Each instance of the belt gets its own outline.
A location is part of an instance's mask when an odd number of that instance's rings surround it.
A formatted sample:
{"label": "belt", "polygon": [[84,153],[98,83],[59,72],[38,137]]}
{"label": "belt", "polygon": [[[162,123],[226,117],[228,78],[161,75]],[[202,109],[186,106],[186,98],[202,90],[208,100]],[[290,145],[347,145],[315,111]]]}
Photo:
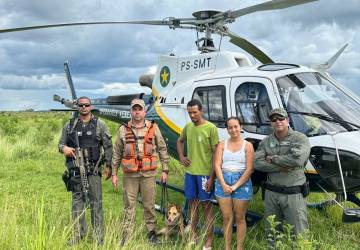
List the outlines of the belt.
{"label": "belt", "polygon": [[302,193],[302,189],[303,185],[294,186],[288,187],[281,187],[275,186],[267,183],[264,184],[265,189],[278,193],[287,194],[297,194]]}
{"label": "belt", "polygon": [[[80,170],[76,169],[73,169],[69,170],[69,172],[70,176],[79,177],[80,177]],[[95,175],[94,172],[94,167],[91,168],[87,170],[86,171],[87,176],[91,175]],[[100,171],[99,171],[97,175],[100,175]]]}

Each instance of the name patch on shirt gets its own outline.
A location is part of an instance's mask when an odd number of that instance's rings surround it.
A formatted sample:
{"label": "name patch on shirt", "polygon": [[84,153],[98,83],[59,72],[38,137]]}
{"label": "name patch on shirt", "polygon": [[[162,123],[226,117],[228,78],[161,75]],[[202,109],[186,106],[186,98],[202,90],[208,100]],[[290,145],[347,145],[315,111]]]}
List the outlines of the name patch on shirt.
{"label": "name patch on shirt", "polygon": [[289,146],[290,144],[290,142],[288,141],[284,141],[280,142],[280,145],[283,146]]}

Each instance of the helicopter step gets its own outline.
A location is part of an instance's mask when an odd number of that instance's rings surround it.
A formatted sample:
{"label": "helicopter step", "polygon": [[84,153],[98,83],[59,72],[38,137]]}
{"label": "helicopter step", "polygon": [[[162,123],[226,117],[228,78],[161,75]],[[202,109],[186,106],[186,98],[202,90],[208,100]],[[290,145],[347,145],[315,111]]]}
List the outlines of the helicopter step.
{"label": "helicopter step", "polygon": [[360,207],[357,208],[345,209],[343,213],[342,220],[345,224],[346,223],[360,222]]}
{"label": "helicopter step", "polygon": [[[349,223],[360,222],[360,204],[360,200],[356,195],[356,193],[347,193],[346,196],[346,200],[344,194],[340,193],[337,193],[335,198],[333,199],[326,200],[318,203],[308,203],[307,206],[309,208],[315,208],[319,210],[322,210],[330,206],[335,205],[339,205],[342,209],[343,210],[342,221],[345,223]],[[341,205],[340,203],[345,201],[351,202],[353,203],[359,207],[355,208],[347,208]],[[327,193],[325,189],[325,193]]]}
{"label": "helicopter step", "polygon": [[356,195],[355,193],[350,193],[352,194],[347,194],[347,201],[349,201],[355,204],[359,207],[355,208],[352,208],[344,209],[342,219],[343,222],[346,223],[360,222],[360,205],[360,200]]}

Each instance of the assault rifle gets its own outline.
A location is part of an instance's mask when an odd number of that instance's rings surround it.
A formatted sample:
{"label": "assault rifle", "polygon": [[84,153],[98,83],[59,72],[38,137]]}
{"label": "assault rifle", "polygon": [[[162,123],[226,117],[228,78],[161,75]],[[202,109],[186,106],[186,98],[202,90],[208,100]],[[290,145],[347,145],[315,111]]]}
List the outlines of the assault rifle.
{"label": "assault rifle", "polygon": [[80,175],[82,187],[82,191],[85,199],[86,204],[90,203],[89,202],[89,184],[87,176],[87,171],[84,158],[85,158],[84,152],[86,151],[85,155],[86,154],[87,156],[87,150],[85,149],[81,149],[79,145],[78,132],[75,132],[75,136],[76,150],[75,148],[76,154],[75,163],[76,167],[78,167],[80,171]]}

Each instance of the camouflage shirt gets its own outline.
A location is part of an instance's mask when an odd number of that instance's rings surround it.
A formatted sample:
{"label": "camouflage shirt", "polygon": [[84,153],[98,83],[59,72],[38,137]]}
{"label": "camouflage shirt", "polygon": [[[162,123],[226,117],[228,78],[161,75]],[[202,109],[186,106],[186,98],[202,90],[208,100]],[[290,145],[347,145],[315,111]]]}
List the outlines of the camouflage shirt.
{"label": "camouflage shirt", "polygon": [[[105,123],[97,118],[96,135],[96,136],[102,147],[105,155],[105,159],[106,163],[107,166],[111,166],[112,152],[112,144],[111,137],[112,137]],[[70,122],[70,121],[67,122],[63,128],[61,137],[59,141],[58,147],[60,152],[63,153],[63,149],[66,145],[67,137],[70,133],[72,129],[74,129],[79,120],[77,117],[74,121],[73,127],[71,129]]]}
{"label": "camouflage shirt", "polygon": [[[268,173],[267,182],[272,185],[287,187],[301,185],[307,180],[304,173],[304,168],[307,162],[310,152],[310,143],[308,139],[304,134],[294,131],[290,127],[288,134],[283,140],[279,141],[273,133],[262,140],[255,154],[255,162],[254,166],[256,170],[262,171]],[[272,156],[272,162],[268,163],[264,158],[269,155]]]}
{"label": "camouflage shirt", "polygon": [[[112,175],[117,175],[119,165],[120,166],[124,151],[125,139],[126,129],[124,125],[121,125],[117,133],[117,137],[114,146],[113,150],[112,169]],[[158,126],[154,123],[155,129],[154,152],[153,155],[159,157],[162,165],[162,170],[168,170],[169,157],[166,144],[163,138]],[[145,126],[141,128],[136,128],[132,125],[131,127],[136,137],[138,137],[138,148],[139,152],[138,153],[140,156],[143,155],[144,145],[144,137],[147,131],[147,127]],[[151,170],[153,171],[148,171],[132,173],[125,173],[123,174],[129,177],[138,177],[143,176],[148,177],[156,175],[156,170]],[[145,120],[146,124],[151,123]]]}

